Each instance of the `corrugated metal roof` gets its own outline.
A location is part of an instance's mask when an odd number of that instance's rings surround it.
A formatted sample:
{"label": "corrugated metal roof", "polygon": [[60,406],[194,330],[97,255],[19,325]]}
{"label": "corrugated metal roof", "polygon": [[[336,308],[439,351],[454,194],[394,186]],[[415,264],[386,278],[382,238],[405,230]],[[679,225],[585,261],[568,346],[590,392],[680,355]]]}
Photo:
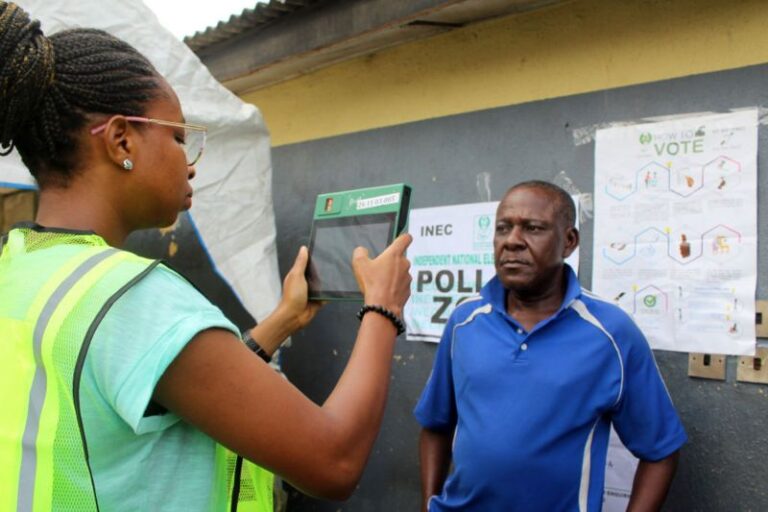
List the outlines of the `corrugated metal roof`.
{"label": "corrugated metal roof", "polygon": [[206,47],[234,37],[245,32],[262,27],[278,19],[316,3],[321,0],[270,0],[266,2],[257,2],[253,9],[245,9],[240,15],[233,15],[226,21],[222,21],[217,24],[191,36],[185,37],[184,41],[192,50],[196,52]]}
{"label": "corrugated metal roof", "polygon": [[233,91],[239,94],[285,80],[352,58],[441,33],[496,17],[533,11],[571,0],[278,0],[270,0],[240,15],[185,40],[215,77]]}

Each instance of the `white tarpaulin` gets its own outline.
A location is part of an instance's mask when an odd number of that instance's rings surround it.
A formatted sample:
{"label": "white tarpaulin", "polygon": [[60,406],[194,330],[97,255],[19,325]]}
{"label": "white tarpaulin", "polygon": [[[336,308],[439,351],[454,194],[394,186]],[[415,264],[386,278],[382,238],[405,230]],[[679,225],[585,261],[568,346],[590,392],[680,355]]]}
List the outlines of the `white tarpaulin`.
{"label": "white tarpaulin", "polygon": [[[261,321],[277,304],[280,288],[276,254],[274,216],[271,195],[271,168],[269,135],[259,111],[253,106],[242,101],[217,82],[190,49],[161,26],[153,12],[140,1],[96,0],[21,0],[16,2],[35,18],[41,20],[43,30],[47,36],[66,28],[85,27],[100,28],[130,43],[147,57],[176,90],[188,122],[206,125],[209,129],[205,152],[196,167],[197,173],[193,183],[195,194],[190,215],[217,270],[232,287],[250,313]],[[0,159],[0,186],[15,188],[34,188],[34,181],[15,153]]]}

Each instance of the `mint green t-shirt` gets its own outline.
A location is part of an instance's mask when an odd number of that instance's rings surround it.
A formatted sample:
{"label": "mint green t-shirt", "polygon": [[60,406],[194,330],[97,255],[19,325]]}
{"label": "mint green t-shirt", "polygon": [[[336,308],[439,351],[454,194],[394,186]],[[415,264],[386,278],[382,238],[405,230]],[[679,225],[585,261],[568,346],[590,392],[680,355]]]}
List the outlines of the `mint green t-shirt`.
{"label": "mint green t-shirt", "polygon": [[238,330],[224,315],[192,286],[173,271],[160,266],[120,297],[106,315],[94,335],[84,363],[81,386],[81,406],[92,471],[100,509],[106,511],[183,511],[210,510],[213,484],[215,441],[171,413],[147,416],[145,412],[158,381],[168,366],[197,333],[210,328],[223,328],[237,334]]}

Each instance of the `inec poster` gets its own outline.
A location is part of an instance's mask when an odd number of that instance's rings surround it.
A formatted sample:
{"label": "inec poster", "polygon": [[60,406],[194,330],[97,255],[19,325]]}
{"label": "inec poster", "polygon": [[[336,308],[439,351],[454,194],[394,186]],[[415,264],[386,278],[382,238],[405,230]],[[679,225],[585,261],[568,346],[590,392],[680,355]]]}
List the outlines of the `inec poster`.
{"label": "inec poster", "polygon": [[756,193],[757,111],[749,110],[735,113],[692,117],[678,120],[599,130],[596,136],[595,161],[593,288],[596,293],[616,303],[632,316],[645,334],[653,348],[677,351],[752,355],[755,350],[755,317],[757,205]]}
{"label": "inec poster", "polygon": [[[495,275],[493,247],[497,201],[410,210],[409,231],[414,239],[408,251],[408,257],[411,262],[412,293],[404,312],[407,328],[407,340],[439,342],[444,327],[455,306],[463,300],[478,294],[483,285]],[[578,249],[566,261],[578,271]],[[578,218],[578,197],[574,197],[577,208]]]}

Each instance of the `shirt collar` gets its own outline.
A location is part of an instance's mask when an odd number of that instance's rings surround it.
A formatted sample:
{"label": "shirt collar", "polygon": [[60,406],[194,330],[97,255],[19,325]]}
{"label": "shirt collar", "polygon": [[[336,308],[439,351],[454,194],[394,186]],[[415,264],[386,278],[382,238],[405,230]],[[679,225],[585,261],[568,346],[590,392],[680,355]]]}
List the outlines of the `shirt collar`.
{"label": "shirt collar", "polygon": [[[47,233],[59,235],[63,235],[78,236],[95,246],[108,246],[107,242],[100,236],[93,231],[77,230],[65,228],[49,227],[42,226],[35,222],[23,221],[14,224],[9,231],[0,238],[0,254],[4,251],[9,243],[11,237],[22,240],[26,237],[22,234],[22,230],[33,231],[37,233]],[[25,246],[27,242],[21,242],[21,246]],[[11,249],[12,253],[16,249]]]}
{"label": "shirt collar", "polygon": [[93,230],[78,230],[66,228],[51,227],[43,226],[35,222],[29,221],[21,221],[11,226],[11,230],[16,229],[27,229],[42,233],[43,232],[61,234],[88,235],[94,235],[98,236]]}
{"label": "shirt collar", "polygon": [[[499,278],[495,275],[481,290],[480,294],[486,300],[491,303],[494,308],[502,312],[507,313],[506,302],[507,291],[500,282]],[[570,306],[572,302],[578,298],[581,294],[581,288],[577,277],[573,269],[566,263],[564,263],[566,279],[566,290],[564,295],[563,302],[554,316],[558,314],[564,309]]]}

